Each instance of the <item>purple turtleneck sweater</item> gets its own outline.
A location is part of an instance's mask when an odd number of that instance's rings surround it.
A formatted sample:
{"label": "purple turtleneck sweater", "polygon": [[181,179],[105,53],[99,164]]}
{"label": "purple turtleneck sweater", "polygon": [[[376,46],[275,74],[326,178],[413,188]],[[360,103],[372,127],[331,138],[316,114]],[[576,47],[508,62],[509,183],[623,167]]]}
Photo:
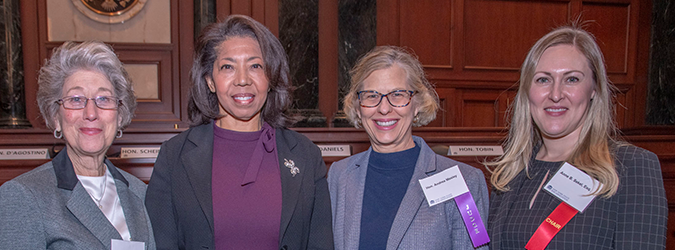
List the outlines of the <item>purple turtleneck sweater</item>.
{"label": "purple turtleneck sweater", "polygon": [[276,147],[275,130],[265,123],[260,131],[252,132],[238,132],[220,128],[214,124],[214,134],[212,180],[212,190],[214,229],[214,237],[216,249],[278,249],[282,200],[280,172]]}

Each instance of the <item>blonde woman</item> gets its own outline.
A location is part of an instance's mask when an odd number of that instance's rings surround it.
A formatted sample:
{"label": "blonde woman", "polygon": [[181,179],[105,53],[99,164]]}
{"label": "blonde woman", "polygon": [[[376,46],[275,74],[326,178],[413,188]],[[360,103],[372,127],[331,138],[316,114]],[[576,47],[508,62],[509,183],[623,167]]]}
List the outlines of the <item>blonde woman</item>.
{"label": "blonde woman", "polygon": [[[533,247],[540,241],[546,249],[664,249],[666,237],[667,206],[659,161],[655,154],[617,139],[613,115],[612,86],[608,81],[602,54],[591,34],[581,29],[573,27],[561,27],[544,36],[532,48],[522,66],[519,90],[512,108],[513,114],[504,155],[496,161],[488,164],[494,167],[491,179],[494,189],[492,193],[488,226],[491,238],[491,249],[542,249]],[[565,162],[602,184],[601,188],[591,190],[596,197],[580,212],[571,209],[571,219],[565,224],[554,219],[563,203],[550,192],[543,191],[552,188],[546,183],[556,175]],[[539,231],[546,225],[545,221],[559,231],[546,240]],[[555,187],[564,192],[570,192],[574,185]]]}
{"label": "blonde woman", "polygon": [[[435,154],[422,138],[412,135],[412,127],[426,125],[435,118],[438,107],[438,97],[433,87],[426,79],[421,65],[418,60],[401,48],[389,46],[377,47],[361,58],[351,72],[352,80],[350,90],[344,100],[345,112],[354,126],[364,128],[371,142],[370,149],[332,164],[328,175],[329,191],[331,196],[335,249],[423,249],[427,250],[464,249],[487,249],[485,230],[467,230],[463,214],[472,214],[471,221],[482,226],[481,216],[484,220],[488,205],[488,194],[483,173],[479,170],[463,163]],[[461,173],[469,191],[459,197],[429,205],[419,180],[442,176],[454,167]],[[448,188],[440,191],[456,192]]]}

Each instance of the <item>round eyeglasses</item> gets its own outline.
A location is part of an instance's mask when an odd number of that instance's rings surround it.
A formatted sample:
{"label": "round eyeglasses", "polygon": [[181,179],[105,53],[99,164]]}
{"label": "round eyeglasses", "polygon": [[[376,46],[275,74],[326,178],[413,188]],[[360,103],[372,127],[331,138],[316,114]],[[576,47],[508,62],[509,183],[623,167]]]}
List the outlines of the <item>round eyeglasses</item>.
{"label": "round eyeglasses", "polygon": [[83,96],[68,96],[58,100],[55,102],[61,105],[66,109],[76,110],[85,108],[87,104],[88,100],[93,100],[96,106],[101,109],[105,109],[109,110],[116,109],[123,103],[118,98],[111,96],[99,96],[92,98],[87,98]]}
{"label": "round eyeglasses", "polygon": [[381,102],[384,97],[386,97],[390,105],[394,107],[404,107],[410,104],[412,97],[416,92],[409,90],[397,90],[390,92],[386,94],[382,94],[376,91],[370,90],[363,91],[359,91],[357,92],[360,105],[368,108],[377,107]]}

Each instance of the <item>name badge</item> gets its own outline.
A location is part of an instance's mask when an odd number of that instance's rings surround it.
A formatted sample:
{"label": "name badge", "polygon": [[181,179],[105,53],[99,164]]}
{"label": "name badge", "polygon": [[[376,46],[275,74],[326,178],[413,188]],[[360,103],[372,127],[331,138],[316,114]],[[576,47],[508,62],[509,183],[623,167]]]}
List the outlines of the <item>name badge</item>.
{"label": "name badge", "polygon": [[454,198],[455,203],[462,218],[474,247],[478,247],[487,244],[490,240],[481,217],[476,206],[475,202],[457,165],[454,166],[432,176],[419,180],[430,207]]}
{"label": "name badge", "polygon": [[596,196],[590,194],[596,190],[602,188],[603,185],[598,181],[582,171],[568,163],[566,161],[562,166],[545,186],[544,190],[568,204],[580,212],[583,212],[588,205],[593,201]]}
{"label": "name badge", "polygon": [[145,242],[133,241],[127,241],[115,239],[111,239],[111,250],[145,250]]}
{"label": "name badge", "polygon": [[456,165],[441,172],[420,180],[419,180],[428,203],[430,207],[454,198],[459,195],[469,192],[469,190],[461,173],[458,166]]}

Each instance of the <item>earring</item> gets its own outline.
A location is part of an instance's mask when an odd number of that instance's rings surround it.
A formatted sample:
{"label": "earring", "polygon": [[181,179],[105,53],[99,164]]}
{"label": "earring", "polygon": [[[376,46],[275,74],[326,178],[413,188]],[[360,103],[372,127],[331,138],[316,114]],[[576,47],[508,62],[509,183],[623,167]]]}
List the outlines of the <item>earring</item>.
{"label": "earring", "polygon": [[418,123],[419,121],[419,116],[417,115],[415,115],[413,119],[414,124],[415,123]]}
{"label": "earring", "polygon": [[117,131],[116,138],[121,138],[123,134],[123,133],[121,129]]}
{"label": "earring", "polygon": [[53,134],[56,139],[61,139],[63,136],[62,132],[59,130],[54,130],[54,133]]}

